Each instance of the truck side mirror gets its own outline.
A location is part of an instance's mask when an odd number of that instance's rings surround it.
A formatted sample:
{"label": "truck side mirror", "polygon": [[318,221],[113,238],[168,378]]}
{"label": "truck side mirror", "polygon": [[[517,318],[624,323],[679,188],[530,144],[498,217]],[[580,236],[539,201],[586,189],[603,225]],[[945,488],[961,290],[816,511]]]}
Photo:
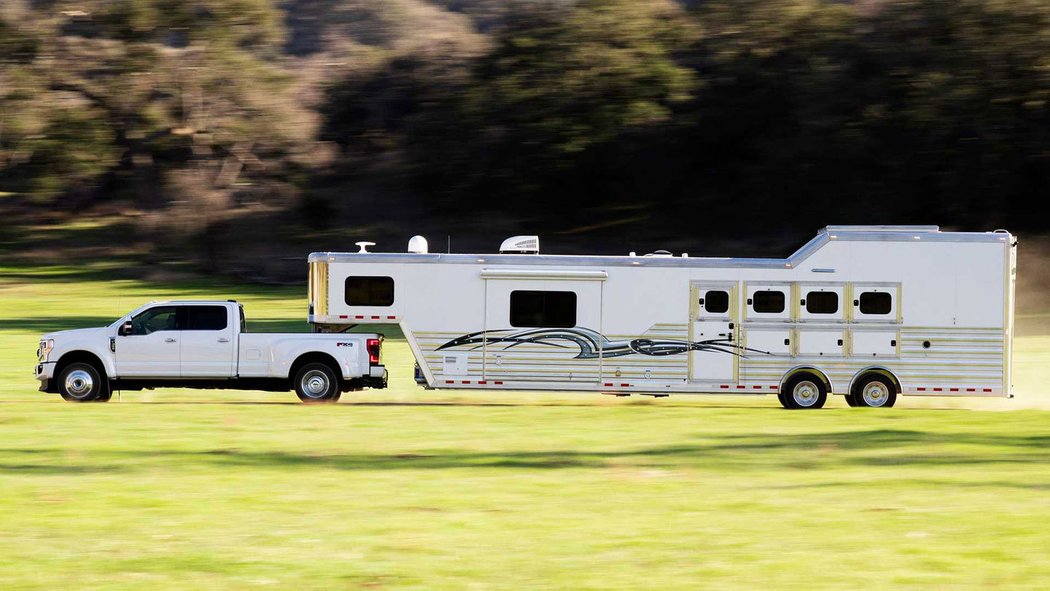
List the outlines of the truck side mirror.
{"label": "truck side mirror", "polygon": [[127,336],[132,334],[133,329],[132,325],[132,321],[128,320],[130,321],[125,321],[118,331],[118,336]]}

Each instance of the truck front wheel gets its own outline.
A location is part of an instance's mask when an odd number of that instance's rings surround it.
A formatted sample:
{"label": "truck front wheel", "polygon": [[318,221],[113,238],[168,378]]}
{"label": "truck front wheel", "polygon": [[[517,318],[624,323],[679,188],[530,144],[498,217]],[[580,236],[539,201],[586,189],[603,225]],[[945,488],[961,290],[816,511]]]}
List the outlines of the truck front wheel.
{"label": "truck front wheel", "polygon": [[297,371],[294,378],[294,386],[297,396],[304,402],[312,403],[327,402],[335,402],[339,400],[341,393],[338,377],[331,367],[322,363],[308,363]]}
{"label": "truck front wheel", "polygon": [[60,395],[67,401],[78,402],[105,401],[109,399],[109,386],[101,372],[91,364],[81,362],[77,362],[69,365],[60,372],[58,380],[58,387]]}

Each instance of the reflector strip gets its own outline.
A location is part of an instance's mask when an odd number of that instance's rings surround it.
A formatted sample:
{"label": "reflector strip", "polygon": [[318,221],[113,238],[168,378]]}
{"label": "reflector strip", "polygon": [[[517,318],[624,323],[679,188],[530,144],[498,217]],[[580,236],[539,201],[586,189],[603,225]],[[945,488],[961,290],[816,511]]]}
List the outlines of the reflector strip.
{"label": "reflector strip", "polygon": [[918,386],[917,391],[926,391],[926,388],[924,387],[919,387]]}
{"label": "reflector strip", "polygon": [[504,383],[501,381],[495,381],[494,384],[498,385],[502,385]]}
{"label": "reflector strip", "polygon": [[953,387],[949,389],[951,390],[949,391],[954,392],[958,392],[959,390],[959,388],[957,387]]}
{"label": "reflector strip", "polygon": [[976,388],[967,388],[966,391],[969,392],[975,392],[976,390]]}
{"label": "reflector strip", "polygon": [[992,392],[992,389],[990,388],[985,388],[984,387],[983,392]]}
{"label": "reflector strip", "polygon": [[347,319],[350,317],[347,315],[340,315],[339,318],[342,319]]}
{"label": "reflector strip", "polygon": [[615,385],[612,383],[604,383],[603,385],[606,387],[612,387]]}
{"label": "reflector strip", "polygon": [[754,384],[753,389],[760,389],[763,387],[760,385],[755,385]]}
{"label": "reflector strip", "polygon": [[725,389],[729,389],[730,386],[726,384],[724,384],[720,386],[720,388]]}

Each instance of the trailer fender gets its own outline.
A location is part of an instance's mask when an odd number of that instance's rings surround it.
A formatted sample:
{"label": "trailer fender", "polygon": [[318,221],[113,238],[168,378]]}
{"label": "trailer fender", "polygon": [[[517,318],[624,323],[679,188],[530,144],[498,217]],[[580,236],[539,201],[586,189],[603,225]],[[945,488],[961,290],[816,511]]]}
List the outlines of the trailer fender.
{"label": "trailer fender", "polygon": [[797,366],[789,370],[781,379],[779,386],[779,391],[783,392],[786,384],[794,375],[804,372],[814,374],[823,381],[828,393],[834,393],[832,383],[825,373],[814,366],[805,365],[803,366]]}
{"label": "trailer fender", "polygon": [[851,380],[846,393],[852,393],[855,386],[862,378],[870,374],[874,374],[881,375],[889,379],[896,389],[896,394],[902,394],[902,389],[901,382],[893,372],[886,368],[881,366],[869,366],[857,372]]}

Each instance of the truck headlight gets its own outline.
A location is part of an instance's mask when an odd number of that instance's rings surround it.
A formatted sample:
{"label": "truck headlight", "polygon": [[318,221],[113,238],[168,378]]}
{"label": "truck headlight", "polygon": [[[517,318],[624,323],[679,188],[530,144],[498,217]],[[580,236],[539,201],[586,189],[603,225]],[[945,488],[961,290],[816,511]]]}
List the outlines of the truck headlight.
{"label": "truck headlight", "polygon": [[45,340],[41,340],[38,351],[38,356],[39,360],[44,362],[48,361],[49,354],[53,350],[54,346],[54,339],[47,339]]}

